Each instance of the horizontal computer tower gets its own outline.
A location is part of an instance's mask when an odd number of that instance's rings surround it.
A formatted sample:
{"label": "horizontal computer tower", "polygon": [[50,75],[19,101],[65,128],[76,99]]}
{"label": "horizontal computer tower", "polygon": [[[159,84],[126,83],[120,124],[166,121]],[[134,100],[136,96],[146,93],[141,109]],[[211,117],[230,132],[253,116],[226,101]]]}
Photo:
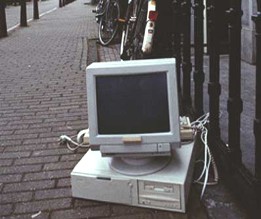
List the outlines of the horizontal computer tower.
{"label": "horizontal computer tower", "polygon": [[109,166],[112,158],[102,157],[99,151],[93,151],[89,150],[83,157],[75,167],[71,173],[72,195],[74,197],[92,200],[116,203],[135,206],[172,211],[177,212],[185,212],[191,183],[192,181],[194,157],[194,142],[185,144],[180,148],[174,148],[173,155],[167,165],[163,168],[151,174],[134,176],[126,175],[120,173],[114,170]]}

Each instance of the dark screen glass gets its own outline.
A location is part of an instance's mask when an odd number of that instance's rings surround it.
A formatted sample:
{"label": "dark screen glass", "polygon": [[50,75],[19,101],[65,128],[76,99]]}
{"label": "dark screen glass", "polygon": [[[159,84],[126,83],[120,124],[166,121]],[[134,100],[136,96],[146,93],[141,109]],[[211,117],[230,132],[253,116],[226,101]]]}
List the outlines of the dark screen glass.
{"label": "dark screen glass", "polygon": [[170,131],[167,86],[167,77],[165,72],[158,72],[160,73],[146,74],[111,76],[97,76],[96,79],[97,104],[98,130],[99,134],[130,134],[147,133],[166,132]]}

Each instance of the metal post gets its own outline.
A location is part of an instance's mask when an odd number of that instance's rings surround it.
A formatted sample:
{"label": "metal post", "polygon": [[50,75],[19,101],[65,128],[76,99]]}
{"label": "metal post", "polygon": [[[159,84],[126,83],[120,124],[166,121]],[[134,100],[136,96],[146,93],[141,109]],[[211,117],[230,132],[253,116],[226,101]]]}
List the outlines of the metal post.
{"label": "metal post", "polygon": [[27,18],[26,5],[26,1],[24,0],[20,0],[21,7],[20,16],[20,26],[25,27],[27,26]]}
{"label": "metal post", "polygon": [[66,5],[66,0],[59,0],[59,6],[62,7]]}
{"label": "metal post", "polygon": [[4,2],[2,0],[0,3],[0,38],[8,36],[7,35],[7,26],[6,21],[5,6],[6,6]]}
{"label": "metal post", "polygon": [[176,65],[177,79],[178,93],[181,94],[181,68],[180,70],[181,64],[181,27],[180,23],[181,17],[181,0],[174,0],[173,3],[173,23],[174,45],[174,56],[176,59]]}
{"label": "metal post", "polygon": [[204,11],[204,7],[203,0],[194,0],[194,32],[195,64],[194,74],[195,90],[194,101],[196,117],[200,116],[204,113],[203,108],[203,84],[205,79],[205,75],[203,70],[204,50],[204,14],[203,16]]}
{"label": "metal post", "polygon": [[261,128],[261,1],[257,0],[257,6],[258,6],[257,10],[257,14],[252,17],[255,23],[256,29],[256,110],[254,124],[255,144],[255,175],[257,179],[261,180]]}
{"label": "metal post", "polygon": [[39,19],[39,11],[38,4],[38,0],[33,0],[33,9],[34,17],[33,15],[34,19]]}
{"label": "metal post", "polygon": [[183,0],[182,4],[181,5],[182,10],[183,34],[183,59],[182,63],[183,77],[183,103],[186,109],[191,108],[191,72],[192,68],[191,59],[191,4],[190,0]]}
{"label": "metal post", "polygon": [[220,75],[220,65],[219,67],[220,62],[219,45],[220,47],[219,34],[218,22],[219,16],[218,18],[217,1],[215,0],[209,0],[208,8],[207,9],[208,13],[208,17],[209,43],[209,81],[208,85],[209,101],[210,123],[209,121],[210,132],[210,136],[216,138],[220,139],[219,113],[219,99],[221,92],[221,87],[219,79]]}
{"label": "metal post", "polygon": [[241,5],[241,0],[231,0],[231,7],[228,12],[229,24],[229,46],[230,44],[229,51],[229,97],[227,103],[227,109],[229,116],[228,138],[228,142],[231,153],[232,158],[236,164],[240,164],[242,161],[242,153],[240,147],[240,124],[241,126],[240,118],[243,106],[241,95],[241,18],[242,14]]}

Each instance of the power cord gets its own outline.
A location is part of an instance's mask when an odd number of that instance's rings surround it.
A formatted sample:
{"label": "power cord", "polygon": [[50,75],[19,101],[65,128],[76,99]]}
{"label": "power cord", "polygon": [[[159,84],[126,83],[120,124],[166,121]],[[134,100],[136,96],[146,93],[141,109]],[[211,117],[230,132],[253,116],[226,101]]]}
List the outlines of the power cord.
{"label": "power cord", "polygon": [[[200,138],[204,145],[204,160],[199,160],[195,162],[203,162],[204,164],[203,168],[200,175],[194,182],[203,185],[203,187],[201,193],[201,200],[203,196],[207,185],[214,185],[218,184],[219,178],[219,176],[217,166],[213,156],[209,148],[208,143],[208,130],[206,126],[209,122],[209,113],[206,113],[191,123],[192,128],[195,129],[196,132],[200,132],[201,133]],[[209,172],[210,166],[212,163],[213,172],[214,176],[214,180],[211,182],[208,181],[209,176]]]}
{"label": "power cord", "polygon": [[85,144],[83,140],[84,136],[89,135],[89,129],[83,129],[85,130],[81,130],[77,135],[76,141],[72,139],[74,137],[70,137],[66,135],[61,135],[59,139],[59,143],[62,144],[66,144],[67,148],[72,151],[74,151],[81,147],[84,148],[90,148],[90,144],[89,143]]}

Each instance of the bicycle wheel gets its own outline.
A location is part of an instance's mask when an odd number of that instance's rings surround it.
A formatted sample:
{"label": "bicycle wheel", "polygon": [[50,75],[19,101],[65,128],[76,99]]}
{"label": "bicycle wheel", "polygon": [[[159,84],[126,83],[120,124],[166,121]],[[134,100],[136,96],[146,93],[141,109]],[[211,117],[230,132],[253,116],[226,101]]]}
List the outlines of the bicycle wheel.
{"label": "bicycle wheel", "polygon": [[117,32],[118,28],[118,20],[120,16],[120,9],[118,0],[108,0],[106,3],[104,16],[102,16],[100,20],[98,34],[100,43],[105,46],[109,44],[114,38]]}

